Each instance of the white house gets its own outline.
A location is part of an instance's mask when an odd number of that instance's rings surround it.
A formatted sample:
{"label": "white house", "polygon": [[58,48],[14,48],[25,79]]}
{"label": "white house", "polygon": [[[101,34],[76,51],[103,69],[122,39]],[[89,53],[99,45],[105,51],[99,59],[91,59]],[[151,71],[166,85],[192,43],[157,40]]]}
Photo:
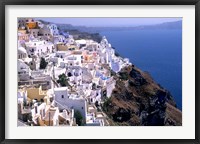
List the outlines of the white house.
{"label": "white house", "polygon": [[23,27],[27,26],[26,25],[26,18],[18,18],[18,28]]}
{"label": "white house", "polygon": [[27,48],[27,52],[30,58],[31,57],[35,55],[40,56],[43,54],[47,54],[53,52],[54,48],[54,44],[50,42],[48,42],[44,40],[41,40],[35,39],[31,41],[30,41],[26,43],[25,43]]}
{"label": "white house", "polygon": [[86,40],[82,39],[80,40],[75,40],[76,45],[81,49],[81,48],[86,46]]}
{"label": "white house", "polygon": [[67,64],[68,62],[68,66],[81,66],[82,65],[82,61],[83,57],[82,58],[82,53],[78,54],[79,53],[73,54],[75,53],[72,54],[67,56],[66,58]]}
{"label": "white house", "polygon": [[104,126],[104,120],[102,119],[98,119],[96,118],[94,113],[89,113],[88,115],[87,113],[86,122],[86,126]]}
{"label": "white house", "polygon": [[56,36],[54,36],[54,44],[61,43],[62,42],[63,43],[67,43],[68,42],[65,37],[66,36],[60,35]]}
{"label": "white house", "polygon": [[101,91],[102,93],[101,88],[97,88],[93,90],[92,90],[91,94],[89,98],[89,99],[91,103],[95,103],[97,101],[99,104],[101,100]]}
{"label": "white house", "polygon": [[20,81],[25,81],[30,79],[30,75],[32,75],[30,73],[31,71],[28,65],[24,63],[26,62],[22,61],[24,60],[18,59],[18,64],[17,62],[18,66],[18,77]]}
{"label": "white house", "polygon": [[35,102],[34,107],[31,111],[32,113],[32,118],[33,122],[37,125],[44,126],[59,126],[59,111],[58,107],[52,107],[48,105],[45,104],[47,103],[42,103],[42,104],[38,106],[37,102],[36,104]]}
{"label": "white house", "polygon": [[110,66],[113,71],[117,73],[118,72],[120,71],[122,66],[119,60],[113,60],[110,62]]}
{"label": "white house", "polygon": [[74,109],[64,109],[63,112],[59,113],[59,122],[64,125],[72,126],[76,125],[76,123],[74,117]]}
{"label": "white house", "polygon": [[69,35],[67,39],[66,39],[68,43],[68,44],[72,45],[76,42],[75,41],[72,35]]}
{"label": "white house", "polygon": [[69,54],[68,52],[64,51],[57,51],[55,57],[57,57],[63,59]]}
{"label": "white house", "polygon": [[82,78],[84,83],[91,83],[93,78],[93,77],[91,73],[87,68],[83,67],[82,68],[82,73],[83,71]]}
{"label": "white house", "polygon": [[111,44],[108,43],[108,41],[105,36],[103,36],[101,41],[100,44],[103,48],[106,48],[111,47]]}
{"label": "white house", "polygon": [[17,96],[18,100],[18,103],[24,103],[22,102],[27,101],[27,92],[28,91],[22,89],[18,90]]}
{"label": "white house", "polygon": [[91,95],[92,89],[92,83],[87,82],[83,82],[81,86],[78,86],[78,90],[82,91],[80,90],[82,90],[85,96],[85,97],[89,97]]}
{"label": "white house", "polygon": [[73,67],[68,67],[66,71],[66,74],[69,79],[70,82],[75,85],[81,85],[82,83],[82,68],[78,66],[71,66]]}
{"label": "white house", "polygon": [[48,24],[47,26],[49,29],[51,33],[51,35],[56,36],[54,35],[59,35],[59,31],[57,27],[57,25],[53,24]]}
{"label": "white house", "polygon": [[44,26],[44,24],[40,21],[36,20],[36,22],[39,28],[43,28]]}
{"label": "white house", "polygon": [[53,40],[53,36],[49,28],[45,25],[43,27],[39,29],[39,37],[40,35],[41,39],[45,39],[44,40],[53,42],[54,38]]}
{"label": "white house", "polygon": [[54,88],[55,100],[56,105],[61,109],[65,109],[68,108],[66,109],[72,108],[70,109],[78,110],[80,112],[84,119],[86,119],[87,108],[87,104],[86,100],[82,98],[75,94],[72,94],[68,93],[68,88],[66,87],[60,87],[58,88]]}
{"label": "white house", "polygon": [[27,58],[28,56],[26,49],[23,47],[19,47],[18,50],[18,59],[23,59],[23,60]]}
{"label": "white house", "polygon": [[113,89],[115,88],[116,82],[113,78],[112,76],[111,78],[106,81],[106,91],[107,93],[106,94],[108,98],[111,97]]}

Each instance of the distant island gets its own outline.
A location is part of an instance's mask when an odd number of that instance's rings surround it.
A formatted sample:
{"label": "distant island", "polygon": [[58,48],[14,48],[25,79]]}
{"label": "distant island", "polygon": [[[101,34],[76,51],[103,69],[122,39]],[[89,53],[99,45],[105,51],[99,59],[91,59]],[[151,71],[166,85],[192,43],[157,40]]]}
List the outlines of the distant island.
{"label": "distant island", "polygon": [[167,22],[159,24],[151,25],[132,26],[127,26],[111,27],[106,26],[104,27],[97,27],[99,26],[95,27],[81,26],[74,26],[70,24],[57,24],[61,31],[62,30],[77,30],[82,32],[97,33],[104,31],[110,30],[108,31],[113,31],[118,30],[116,31],[123,30],[129,30],[146,29],[182,29],[182,21],[176,21],[174,22]]}

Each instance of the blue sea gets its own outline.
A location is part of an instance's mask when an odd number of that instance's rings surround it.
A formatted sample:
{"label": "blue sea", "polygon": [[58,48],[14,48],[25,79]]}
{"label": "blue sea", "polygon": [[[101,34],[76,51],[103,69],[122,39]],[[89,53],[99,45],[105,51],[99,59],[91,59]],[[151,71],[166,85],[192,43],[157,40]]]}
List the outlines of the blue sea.
{"label": "blue sea", "polygon": [[150,73],[154,80],[158,83],[163,87],[170,91],[170,92],[174,98],[179,109],[182,110],[182,29],[164,29],[148,30],[150,29],[144,30],[134,30],[126,31],[128,30],[112,31],[99,32],[102,36],[105,35],[109,42],[122,57],[126,57],[136,66],[142,70]]}

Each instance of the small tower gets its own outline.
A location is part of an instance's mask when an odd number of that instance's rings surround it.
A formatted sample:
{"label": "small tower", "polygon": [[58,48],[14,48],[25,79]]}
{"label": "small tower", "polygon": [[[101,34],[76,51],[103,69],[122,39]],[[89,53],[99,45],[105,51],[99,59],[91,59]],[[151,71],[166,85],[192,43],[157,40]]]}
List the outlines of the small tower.
{"label": "small tower", "polygon": [[54,83],[55,77],[54,64],[52,64],[51,77],[52,78],[51,83],[52,91],[54,95]]}

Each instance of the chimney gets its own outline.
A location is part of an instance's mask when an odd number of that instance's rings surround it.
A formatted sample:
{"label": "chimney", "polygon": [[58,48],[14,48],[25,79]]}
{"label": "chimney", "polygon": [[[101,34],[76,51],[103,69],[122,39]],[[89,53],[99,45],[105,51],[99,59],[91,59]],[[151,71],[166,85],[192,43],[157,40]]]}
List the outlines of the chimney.
{"label": "chimney", "polygon": [[37,114],[37,103],[35,103],[34,106],[35,110],[35,114]]}

